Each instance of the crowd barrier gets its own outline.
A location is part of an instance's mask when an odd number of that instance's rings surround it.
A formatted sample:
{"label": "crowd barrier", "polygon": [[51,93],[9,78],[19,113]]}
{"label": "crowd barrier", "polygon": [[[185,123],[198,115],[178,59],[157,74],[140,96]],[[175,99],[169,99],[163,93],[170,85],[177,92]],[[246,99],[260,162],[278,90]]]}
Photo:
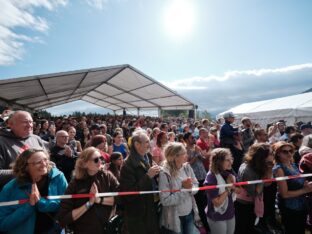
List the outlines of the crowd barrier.
{"label": "crowd barrier", "polygon": [[[124,196],[135,195],[154,194],[166,192],[171,192],[169,193],[178,192],[192,192],[202,190],[209,190],[223,187],[242,186],[254,184],[269,183],[278,181],[282,181],[292,179],[304,178],[308,177],[312,177],[312,173],[307,174],[303,174],[292,176],[276,177],[276,178],[248,181],[232,183],[227,184],[215,185],[204,186],[196,188],[188,189],[165,190],[151,191],[138,191],[116,192],[101,193],[91,194],[80,194],[62,195],[46,196],[43,198],[50,199],[77,199],[81,198],[100,197]],[[4,202],[0,202],[0,206],[6,206],[22,204],[26,203],[30,200],[26,199],[11,201]]]}

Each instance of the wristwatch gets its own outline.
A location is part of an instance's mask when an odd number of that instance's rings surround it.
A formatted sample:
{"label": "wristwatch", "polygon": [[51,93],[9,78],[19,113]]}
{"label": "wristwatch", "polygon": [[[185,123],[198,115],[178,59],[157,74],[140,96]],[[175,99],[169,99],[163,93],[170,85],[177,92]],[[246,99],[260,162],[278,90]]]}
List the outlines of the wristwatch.
{"label": "wristwatch", "polygon": [[92,204],[88,201],[85,205],[87,209],[87,210],[91,207],[92,207],[93,204]]}

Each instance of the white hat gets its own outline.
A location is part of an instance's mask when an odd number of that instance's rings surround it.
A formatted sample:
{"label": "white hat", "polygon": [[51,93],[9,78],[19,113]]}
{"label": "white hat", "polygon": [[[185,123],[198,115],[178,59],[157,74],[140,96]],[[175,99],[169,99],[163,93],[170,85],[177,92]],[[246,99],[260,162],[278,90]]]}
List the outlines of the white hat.
{"label": "white hat", "polygon": [[229,118],[235,118],[235,114],[234,116],[233,112],[227,112],[223,114],[223,117],[224,119]]}

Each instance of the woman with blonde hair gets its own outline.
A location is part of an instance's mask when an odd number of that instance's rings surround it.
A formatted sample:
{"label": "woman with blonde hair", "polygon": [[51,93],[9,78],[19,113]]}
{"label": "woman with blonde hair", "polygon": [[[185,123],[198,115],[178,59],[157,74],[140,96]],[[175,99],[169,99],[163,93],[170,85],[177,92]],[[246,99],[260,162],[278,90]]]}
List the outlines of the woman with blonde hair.
{"label": "woman with blonde hair", "polygon": [[[70,225],[75,233],[102,233],[106,226],[105,225],[109,219],[114,213],[114,209],[115,201],[114,197],[89,197],[91,198],[71,199],[66,199],[61,202],[61,208],[59,214],[59,220],[62,226]],[[102,157],[98,149],[90,147],[83,150],[76,162],[74,173],[74,177],[71,181],[65,193],[66,194],[93,194],[117,191],[118,183],[117,179],[109,172],[103,170]]]}
{"label": "woman with blonde hair", "polygon": [[[160,200],[163,207],[160,222],[164,233],[175,233],[188,234],[199,233],[194,224],[195,214],[196,216],[196,221],[200,220],[195,200],[193,195],[197,192],[164,192],[160,194]],[[191,167],[187,162],[187,153],[185,147],[180,143],[169,143],[164,150],[165,158],[164,165],[159,177],[159,190],[169,190],[190,189],[198,187],[198,182]]]}
{"label": "woman with blonde hair", "polygon": [[7,183],[0,194],[0,202],[28,199],[28,202],[22,204],[11,206],[0,206],[0,231],[7,233],[61,233],[61,228],[55,221],[54,217],[60,207],[60,200],[55,199],[51,200],[44,198],[44,196],[53,195],[63,195],[67,186],[67,182],[63,173],[56,168],[53,163],[49,161],[49,156],[43,149],[26,149],[16,160],[13,170],[16,178]]}

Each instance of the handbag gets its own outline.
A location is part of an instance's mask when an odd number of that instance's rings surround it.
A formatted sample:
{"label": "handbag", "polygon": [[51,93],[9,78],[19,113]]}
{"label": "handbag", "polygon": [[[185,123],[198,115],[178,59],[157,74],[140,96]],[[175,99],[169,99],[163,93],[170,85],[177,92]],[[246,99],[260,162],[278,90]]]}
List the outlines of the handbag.
{"label": "handbag", "polygon": [[[106,234],[121,234],[124,221],[122,215],[117,214],[113,216],[106,222],[101,224],[105,224],[103,226],[103,233]],[[97,217],[101,220],[101,214],[97,213],[99,212],[96,206],[95,207],[95,212]]]}
{"label": "handbag", "polygon": [[123,217],[120,215],[115,215],[111,218],[110,218],[108,222],[106,222],[104,229],[105,232],[103,233],[112,234],[121,234],[123,223]]}
{"label": "handbag", "polygon": [[59,224],[60,223],[55,222],[53,226],[54,227],[52,227],[48,230],[42,233],[43,234],[61,234],[63,230]]}

